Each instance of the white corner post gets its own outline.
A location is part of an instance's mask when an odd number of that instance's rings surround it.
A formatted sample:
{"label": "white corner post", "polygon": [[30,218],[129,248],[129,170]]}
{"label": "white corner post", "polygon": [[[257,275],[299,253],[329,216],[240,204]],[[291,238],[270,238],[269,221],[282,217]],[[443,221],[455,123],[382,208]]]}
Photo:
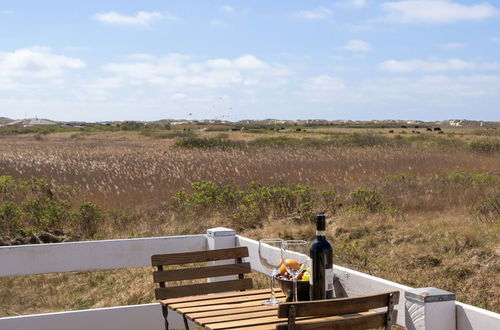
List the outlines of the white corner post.
{"label": "white corner post", "polygon": [[[236,247],[236,232],[232,229],[221,227],[215,227],[207,230],[207,248],[210,250],[217,249],[232,248]],[[208,278],[208,282],[211,282],[227,280],[231,280],[235,279],[235,276],[226,276],[220,277]],[[234,263],[234,260],[221,260],[223,261],[210,262],[209,265],[218,265],[229,264]]]}
{"label": "white corner post", "polygon": [[456,330],[456,317],[455,294],[444,290],[430,287],[418,288],[409,290],[405,292],[406,303],[405,310],[406,328],[409,330]]}

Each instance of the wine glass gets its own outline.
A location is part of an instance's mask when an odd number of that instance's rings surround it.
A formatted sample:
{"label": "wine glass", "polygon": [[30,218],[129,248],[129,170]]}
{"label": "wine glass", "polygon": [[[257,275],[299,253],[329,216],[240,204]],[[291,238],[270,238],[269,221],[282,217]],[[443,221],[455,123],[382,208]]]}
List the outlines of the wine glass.
{"label": "wine glass", "polygon": [[283,243],[282,254],[282,261],[288,273],[292,276],[293,284],[293,296],[292,301],[298,301],[297,296],[297,279],[300,274],[309,266],[309,261],[310,259],[308,255],[309,251],[309,246],[307,242],[303,240],[288,240]]}
{"label": "wine glass", "polygon": [[281,251],[283,247],[283,240],[278,238],[272,238],[270,239],[263,239],[259,240],[259,255],[262,266],[271,273],[271,298],[262,302],[263,305],[276,305],[281,302],[275,298],[274,284],[274,280],[277,273],[281,264]]}

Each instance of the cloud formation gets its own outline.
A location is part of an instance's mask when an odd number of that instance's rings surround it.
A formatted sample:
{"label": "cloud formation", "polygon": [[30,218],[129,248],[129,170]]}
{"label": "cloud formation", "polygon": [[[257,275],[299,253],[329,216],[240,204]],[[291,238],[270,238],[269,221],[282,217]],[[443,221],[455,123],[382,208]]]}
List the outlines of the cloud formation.
{"label": "cloud formation", "polygon": [[244,55],[234,59],[220,58],[201,61],[195,61],[190,57],[180,54],[171,54],[161,57],[146,57],[142,54],[142,60],[127,62],[105,64],[103,70],[114,75],[114,78],[119,80],[125,84],[138,86],[145,85],[163,86],[169,88],[224,88],[234,86],[252,86],[257,85],[261,86],[274,87],[288,83],[288,78],[293,72],[283,65],[267,63],[250,54]]}
{"label": "cloud formation", "polygon": [[456,58],[452,58],[450,59],[437,59],[421,60],[417,59],[397,61],[398,60],[390,60],[380,63],[379,66],[382,70],[397,73],[424,72],[434,73],[438,72],[472,70],[498,70],[500,67],[499,63],[477,62],[467,61]]}
{"label": "cloud formation", "polygon": [[372,50],[372,48],[370,44],[366,42],[361,40],[354,39],[349,41],[348,41],[346,45],[343,46],[343,49],[354,52],[368,52]]}
{"label": "cloud formation", "polygon": [[439,44],[439,48],[446,50],[454,50],[463,48],[467,45],[465,43],[457,42],[451,42],[447,43]]}
{"label": "cloud formation", "polygon": [[19,49],[12,52],[0,52],[0,89],[14,89],[24,85],[34,86],[38,84],[44,84],[51,81],[54,82],[62,78],[67,71],[71,70],[84,68],[85,64],[82,60],[52,53],[51,49],[47,47],[35,46],[33,47]]}
{"label": "cloud formation", "polygon": [[494,7],[487,3],[476,4],[472,5],[463,5],[450,0],[402,0],[404,1],[386,2],[381,4],[381,9],[387,14],[378,20],[393,23],[428,23],[437,24],[454,23],[460,21],[474,20],[478,21],[486,19],[496,15],[499,11]]}
{"label": "cloud formation", "polygon": [[364,7],[368,5],[368,0],[344,0],[342,1],[338,1],[334,3],[335,6],[343,8],[360,8]]}
{"label": "cloud formation", "polygon": [[295,16],[302,19],[309,20],[322,20],[327,18],[331,16],[332,15],[332,11],[325,7],[321,6],[315,9],[300,11],[295,13]]}
{"label": "cloud formation", "polygon": [[225,13],[231,14],[234,13],[235,10],[234,7],[228,6],[229,5],[224,5],[220,7],[220,10]]}
{"label": "cloud formation", "polygon": [[135,15],[129,16],[115,12],[98,13],[93,16],[94,19],[103,23],[109,24],[120,25],[125,25],[146,26],[151,24],[152,22],[166,18],[171,19],[176,18],[172,15],[167,13],[154,12],[138,11]]}

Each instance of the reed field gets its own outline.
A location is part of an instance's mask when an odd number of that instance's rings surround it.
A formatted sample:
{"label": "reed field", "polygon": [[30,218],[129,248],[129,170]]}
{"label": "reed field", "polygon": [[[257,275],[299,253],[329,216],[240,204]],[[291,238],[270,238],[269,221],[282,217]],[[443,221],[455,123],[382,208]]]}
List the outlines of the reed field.
{"label": "reed field", "polygon": [[[496,130],[459,128],[448,129],[444,135],[432,132],[413,134],[396,129],[393,134],[382,128],[347,128],[317,127],[298,132],[291,129],[279,132],[262,129],[233,132],[221,129],[199,131],[195,129],[108,131],[58,131],[49,133],[0,134],[0,236],[3,244],[22,244],[23,240],[38,242],[44,233],[59,237],[64,241],[203,233],[208,228],[222,226],[233,228],[240,234],[256,239],[272,236],[312,240],[314,235],[313,214],[325,210],[329,218],[327,235],[334,247],[337,264],[414,287],[432,286],[455,292],[459,301],[500,312],[500,136]],[[150,268],[0,278],[0,316],[154,302]],[[256,275],[258,285],[267,285],[267,281]]]}

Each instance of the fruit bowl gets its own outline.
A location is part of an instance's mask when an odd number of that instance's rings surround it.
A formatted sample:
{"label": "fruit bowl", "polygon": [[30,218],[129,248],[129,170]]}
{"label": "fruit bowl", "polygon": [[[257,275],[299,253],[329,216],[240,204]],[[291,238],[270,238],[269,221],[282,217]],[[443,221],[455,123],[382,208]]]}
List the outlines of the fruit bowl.
{"label": "fruit bowl", "polygon": [[[308,281],[297,280],[297,296],[299,301],[310,301],[310,285]],[[275,279],[278,283],[281,289],[286,297],[286,301],[288,302],[292,301],[293,293],[293,281],[279,277]]]}

